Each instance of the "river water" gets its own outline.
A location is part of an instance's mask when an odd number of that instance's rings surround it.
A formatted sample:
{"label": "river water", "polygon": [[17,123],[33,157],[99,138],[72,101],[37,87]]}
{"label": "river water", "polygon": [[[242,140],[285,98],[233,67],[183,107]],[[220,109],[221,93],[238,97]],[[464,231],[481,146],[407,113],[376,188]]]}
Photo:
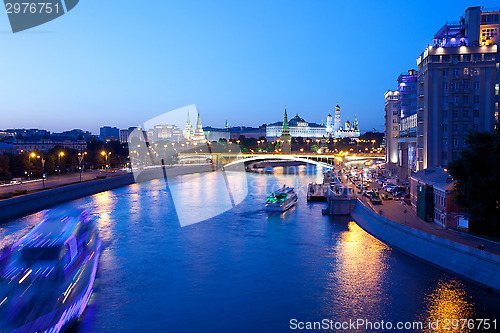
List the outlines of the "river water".
{"label": "river water", "polygon": [[[162,179],[105,192],[57,206],[61,208],[90,208],[94,210],[104,246],[93,297],[87,310],[72,332],[276,332],[289,331],[292,318],[302,322],[328,320],[335,322],[354,320],[405,322],[468,318],[483,318],[496,319],[500,313],[500,297],[430,265],[391,248],[365,232],[350,218],[322,216],[321,211],[326,203],[307,203],[305,194],[309,181],[321,181],[321,169],[299,166],[296,174],[284,173],[282,168],[274,168],[270,174],[236,173],[229,177],[234,186],[226,186],[236,206],[227,205],[228,194],[216,173],[188,175],[169,179],[169,188]],[[266,196],[284,184],[295,187],[299,196],[299,203],[284,214],[263,211]],[[0,247],[18,239],[40,220],[40,214],[35,214],[0,225]],[[180,227],[180,220],[186,220],[185,212],[193,220],[206,218],[207,205],[214,208],[208,220]],[[363,328],[359,332],[372,330]]]}

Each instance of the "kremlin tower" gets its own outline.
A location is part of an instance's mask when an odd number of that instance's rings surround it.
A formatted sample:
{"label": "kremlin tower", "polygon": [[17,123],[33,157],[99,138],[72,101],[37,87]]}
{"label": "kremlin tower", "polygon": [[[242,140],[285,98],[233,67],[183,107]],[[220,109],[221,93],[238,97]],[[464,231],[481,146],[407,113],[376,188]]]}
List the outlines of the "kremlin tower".
{"label": "kremlin tower", "polygon": [[282,131],[280,138],[280,142],[281,152],[284,153],[291,153],[291,138],[288,120],[287,115],[286,107],[285,105],[284,117]]}

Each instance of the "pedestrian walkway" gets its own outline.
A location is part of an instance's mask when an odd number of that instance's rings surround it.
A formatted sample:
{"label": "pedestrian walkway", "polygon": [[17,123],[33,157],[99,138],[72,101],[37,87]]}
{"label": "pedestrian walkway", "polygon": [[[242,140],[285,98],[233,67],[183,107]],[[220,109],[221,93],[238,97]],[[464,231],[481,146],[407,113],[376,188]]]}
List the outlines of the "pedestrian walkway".
{"label": "pedestrian walkway", "polygon": [[[372,205],[369,199],[364,196],[358,194],[358,197],[362,203],[378,214],[388,219],[426,233],[430,234],[474,248],[478,248],[484,245],[484,251],[500,256],[500,243],[495,242],[468,234],[464,232],[448,229],[434,222],[427,222],[417,216],[414,208],[407,205],[398,200],[383,200],[383,205]],[[356,194],[358,189],[343,176],[342,181],[352,187]],[[371,187],[379,190],[379,185],[373,182]]]}
{"label": "pedestrian walkway", "polygon": [[[24,190],[31,191],[43,189],[44,185],[42,179],[36,179],[29,181],[25,181],[21,183],[4,185],[0,186],[0,193],[13,192],[17,190]],[[49,176],[45,181],[45,188],[48,188],[60,186],[78,182],[80,181],[80,173],[73,173],[59,176]],[[96,179],[97,175],[102,175],[111,176],[128,173],[128,171],[116,170],[109,170],[108,172],[97,170],[89,170],[81,174],[81,180],[86,181]]]}
{"label": "pedestrian walkway", "polygon": [[437,223],[431,222],[427,222],[417,216],[414,208],[408,206],[400,201],[392,200],[384,200],[382,205],[372,205],[370,201],[365,197],[362,197],[361,200],[364,204],[380,215],[390,220],[427,233],[474,248],[478,248],[482,245],[484,245],[485,251],[493,254],[500,255],[500,243],[498,243],[474,236],[463,232],[447,229]]}

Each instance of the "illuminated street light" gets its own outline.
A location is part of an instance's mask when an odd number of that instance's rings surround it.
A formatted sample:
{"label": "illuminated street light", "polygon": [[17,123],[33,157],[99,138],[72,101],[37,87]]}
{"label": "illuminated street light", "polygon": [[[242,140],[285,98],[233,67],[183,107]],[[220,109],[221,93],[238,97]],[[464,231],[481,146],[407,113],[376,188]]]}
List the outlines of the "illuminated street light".
{"label": "illuminated street light", "polygon": [[30,168],[31,162],[31,158],[33,158],[37,155],[33,152],[28,155],[29,157],[28,172],[28,178],[31,179],[31,173]]}
{"label": "illuminated street light", "polygon": [[59,151],[58,158],[58,172],[60,177],[61,172],[60,163],[61,157],[65,156],[64,155],[64,153],[62,150],[60,153]]}

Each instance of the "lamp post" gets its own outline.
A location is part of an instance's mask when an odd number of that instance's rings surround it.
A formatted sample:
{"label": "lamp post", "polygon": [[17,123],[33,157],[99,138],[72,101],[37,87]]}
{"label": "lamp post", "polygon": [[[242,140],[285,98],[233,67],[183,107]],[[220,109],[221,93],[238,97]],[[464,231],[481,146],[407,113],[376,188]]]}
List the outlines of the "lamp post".
{"label": "lamp post", "polygon": [[33,152],[28,155],[29,157],[28,172],[28,177],[31,181],[31,173],[30,169],[31,161],[32,156],[33,158],[37,155]]}
{"label": "lamp post", "polygon": [[36,157],[41,159],[42,169],[42,185],[44,190],[45,188],[45,176],[44,169],[45,161],[44,157],[39,155],[39,156]]}
{"label": "lamp post", "polygon": [[82,180],[82,162],[85,154],[87,154],[87,152],[81,153],[80,151],[78,154],[79,165],[80,167],[80,183]]}
{"label": "lamp post", "polygon": [[61,157],[64,156],[64,152],[62,150],[60,153],[59,151],[58,158],[58,172],[60,177],[61,172],[60,161],[61,161]]}
{"label": "lamp post", "polygon": [[101,154],[101,155],[105,157],[105,165],[106,173],[107,175],[108,167],[108,163],[107,165],[108,159],[108,155],[112,154],[111,153],[111,152],[102,151]]}

